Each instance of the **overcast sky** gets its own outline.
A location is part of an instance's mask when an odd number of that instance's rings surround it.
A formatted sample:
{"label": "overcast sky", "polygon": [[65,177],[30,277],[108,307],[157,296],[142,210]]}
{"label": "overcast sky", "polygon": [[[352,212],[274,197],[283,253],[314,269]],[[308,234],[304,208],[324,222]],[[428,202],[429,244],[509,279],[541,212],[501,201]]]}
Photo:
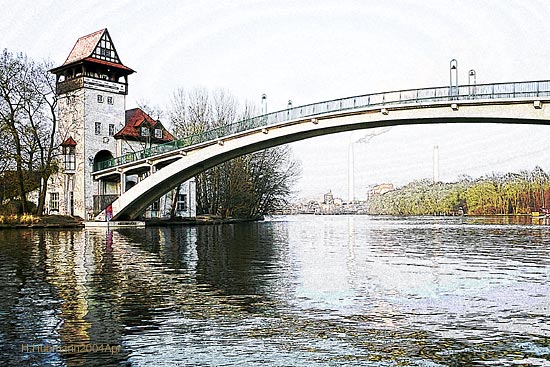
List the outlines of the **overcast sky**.
{"label": "overcast sky", "polygon": [[[91,1],[0,1],[3,16],[0,25],[0,48],[23,52],[34,58],[49,58],[57,64],[63,63],[77,38],[107,27],[123,63],[137,71],[130,79],[127,108],[135,107],[137,101],[144,101],[164,107],[175,88],[227,89],[242,101],[260,102],[261,94],[267,93],[269,111],[284,109],[289,98],[296,105],[349,96],[389,90],[449,85],[449,60],[458,59],[459,83],[466,83],[468,69],[476,69],[478,83],[550,79],[550,29],[548,21],[550,1],[537,0],[449,1],[442,0],[392,1],[345,0],[325,1]],[[402,185],[412,180],[432,177],[432,149],[437,143],[440,151],[440,179],[453,182],[461,173],[476,177],[493,172],[504,172],[531,169],[538,165],[550,171],[550,127],[523,125],[474,125],[396,126],[365,144],[355,144],[356,195],[362,197],[369,185],[386,182]],[[351,138],[348,133],[316,138],[292,144],[294,154],[302,163],[303,175],[296,188],[301,196],[316,196],[331,189],[336,196],[347,197],[348,142],[359,139],[365,132],[356,131]]]}

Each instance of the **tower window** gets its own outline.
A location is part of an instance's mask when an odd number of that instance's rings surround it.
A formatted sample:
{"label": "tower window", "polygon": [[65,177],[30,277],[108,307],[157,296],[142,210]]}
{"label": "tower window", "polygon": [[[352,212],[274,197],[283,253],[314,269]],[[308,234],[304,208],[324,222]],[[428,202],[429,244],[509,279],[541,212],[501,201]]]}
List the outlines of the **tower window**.
{"label": "tower window", "polygon": [[109,124],[109,136],[114,136],[115,134],[115,125],[113,124]]}
{"label": "tower window", "polygon": [[162,130],[157,128],[154,130],[154,134],[155,138],[163,139],[161,138],[163,137]]}
{"label": "tower window", "polygon": [[150,132],[148,126],[142,126],[141,129],[141,136],[150,136]]}
{"label": "tower window", "polygon": [[95,135],[101,135],[101,122],[95,122]]}
{"label": "tower window", "polygon": [[76,167],[75,152],[75,147],[71,146],[67,146],[63,147],[64,160],[65,168],[66,171],[74,171]]}
{"label": "tower window", "polygon": [[50,195],[50,208],[48,209],[55,211],[59,211],[59,193],[55,192],[51,192]]}
{"label": "tower window", "polygon": [[111,96],[107,97],[107,103],[111,105],[113,104],[113,97],[109,97]]}
{"label": "tower window", "polygon": [[98,104],[99,103],[103,103],[103,96],[98,94],[97,97]]}

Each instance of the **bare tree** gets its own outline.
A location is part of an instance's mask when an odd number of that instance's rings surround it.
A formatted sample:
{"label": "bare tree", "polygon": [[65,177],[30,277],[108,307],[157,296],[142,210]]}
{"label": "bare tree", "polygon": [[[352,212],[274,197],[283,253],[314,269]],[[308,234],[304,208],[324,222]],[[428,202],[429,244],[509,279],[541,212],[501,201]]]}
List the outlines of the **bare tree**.
{"label": "bare tree", "polygon": [[[197,200],[197,213],[202,214],[215,214],[223,216],[246,217],[259,217],[281,206],[291,191],[291,186],[301,173],[299,163],[292,158],[290,147],[282,146],[242,156],[218,165],[196,176]],[[172,97],[169,115],[176,136],[180,138],[223,126],[252,117],[255,111],[254,105],[246,104],[242,109],[233,95],[225,91],[220,90],[210,93],[203,89],[195,89],[188,93],[179,88]]]}
{"label": "bare tree", "polygon": [[164,113],[163,109],[160,106],[151,104],[152,103],[148,100],[146,99],[142,99],[137,101],[137,106],[141,109],[151,117],[156,120],[160,120],[163,117]]}
{"label": "bare tree", "polygon": [[23,112],[24,103],[25,81],[27,77],[27,69],[25,64],[29,61],[23,54],[14,55],[5,49],[0,57],[0,116],[2,124],[10,135],[14,150],[13,158],[14,157],[17,174],[17,181],[18,189],[22,204],[22,210],[27,212],[25,182],[23,163],[23,148],[21,136],[21,116]]}
{"label": "bare tree", "polygon": [[55,90],[55,77],[48,71],[53,65],[49,62],[43,62],[39,64],[32,64],[31,77],[29,81],[32,92],[25,104],[25,110],[30,129],[30,134],[34,139],[38,155],[37,165],[36,169],[40,178],[39,197],[37,213],[42,214],[45,204],[45,198],[47,190],[48,180],[57,168],[54,164],[54,158],[56,157],[58,142],[56,139],[58,127],[57,113],[56,112],[58,99]]}
{"label": "bare tree", "polygon": [[57,127],[55,87],[54,77],[48,71],[52,64],[46,62],[38,63],[21,54],[14,54],[4,49],[0,57],[0,133],[9,139],[3,140],[3,149],[9,153],[3,167],[8,170],[15,166],[17,181],[18,193],[21,200],[21,208],[24,213],[28,210],[26,199],[27,193],[38,186],[39,192],[38,214],[42,214],[48,179],[54,169],[53,161],[57,147],[56,135]]}

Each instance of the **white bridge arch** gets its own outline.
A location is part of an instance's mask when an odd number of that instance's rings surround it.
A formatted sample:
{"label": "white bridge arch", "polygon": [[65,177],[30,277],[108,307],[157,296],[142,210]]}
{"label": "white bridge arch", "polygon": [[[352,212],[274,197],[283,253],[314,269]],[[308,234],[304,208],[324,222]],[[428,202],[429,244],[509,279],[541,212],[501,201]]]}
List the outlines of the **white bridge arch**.
{"label": "white bridge arch", "polygon": [[[256,117],[129,155],[101,162],[94,167],[93,178],[99,181],[118,176],[122,176],[145,170],[151,170],[152,174],[119,196],[112,204],[112,220],[132,220],[139,216],[150,204],[172,189],[201,172],[230,159],[256,151],[283,144],[318,136],[360,129],[410,124],[465,123],[550,124],[550,89],[550,81],[489,84],[417,89],[371,94],[311,104]],[[154,173],[152,167],[161,168]]]}

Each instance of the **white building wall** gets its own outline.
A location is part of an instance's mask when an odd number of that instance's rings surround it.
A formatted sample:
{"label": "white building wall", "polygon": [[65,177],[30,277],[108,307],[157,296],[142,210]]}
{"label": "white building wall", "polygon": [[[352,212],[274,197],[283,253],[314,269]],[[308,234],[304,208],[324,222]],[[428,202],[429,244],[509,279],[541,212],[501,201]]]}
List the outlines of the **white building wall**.
{"label": "white building wall", "polygon": [[[75,153],[76,169],[69,172],[65,171],[63,158],[60,147],[58,163],[59,172],[51,176],[46,197],[45,212],[49,214],[76,215],[88,220],[93,218],[94,195],[120,193],[120,182],[105,182],[102,188],[98,182],[92,179],[93,164],[97,154],[102,151],[108,151],[115,157],[131,152],[143,150],[145,146],[143,142],[114,139],[113,135],[122,129],[125,123],[125,95],[108,89],[109,82],[103,81],[106,87],[97,87],[91,88],[85,84],[82,88],[60,95],[58,105],[59,127],[59,144],[71,136],[76,142]],[[196,215],[196,199],[194,187],[194,179],[182,185],[181,193],[186,195],[187,201],[186,210],[176,212],[176,216],[187,217]],[[145,217],[169,217],[172,195],[169,193],[161,199],[161,210],[155,211],[149,210]],[[124,184],[128,181],[138,182],[138,176],[126,176]],[[96,130],[96,122],[100,123],[98,132]],[[51,205],[56,202],[55,208]],[[109,125],[114,125],[110,130]]]}
{"label": "white building wall", "polygon": [[117,144],[118,142],[117,148],[118,156],[120,156],[129,153],[137,152],[142,150],[145,149],[145,143],[143,142],[133,140],[117,139]]}
{"label": "white building wall", "polygon": [[[58,163],[60,171],[51,177],[46,198],[46,212],[70,215],[71,191],[73,196],[73,215],[79,216],[85,219],[91,219],[93,214],[93,196],[99,194],[99,185],[92,178],[93,163],[97,153],[106,150],[116,157],[117,144],[114,138],[110,133],[116,133],[122,128],[125,121],[125,95],[114,92],[89,88],[85,87],[60,95],[58,104],[59,126],[59,143],[72,136],[76,143],[75,152],[76,168],[73,173],[66,173],[60,147]],[[50,193],[59,194],[59,210],[55,211],[51,206],[52,200]],[[110,185],[107,191],[118,192],[118,187]],[[100,123],[99,134],[96,134],[96,122]],[[97,99],[100,94],[102,102]],[[114,126],[109,130],[110,124]]]}
{"label": "white building wall", "polygon": [[[57,162],[58,168],[58,172],[51,176],[46,195],[45,210],[46,214],[57,214],[70,215],[70,196],[73,195],[73,214],[85,218],[84,189],[84,177],[85,173],[84,150],[85,144],[84,127],[84,104],[85,98],[83,89],[79,89],[59,96],[58,105],[58,145],[71,136],[77,143],[75,150],[75,159],[76,163],[74,171],[66,172],[61,147],[58,148],[58,157]],[[52,193],[56,194],[59,198],[58,203],[58,209],[52,206]]]}
{"label": "white building wall", "polygon": [[[196,217],[196,189],[194,178],[181,184],[179,194],[185,196],[184,201],[177,200],[176,207],[175,217],[185,218],[186,217]],[[169,218],[172,207],[172,199],[175,189],[158,199],[158,204],[154,204],[147,209],[145,213],[145,218]]]}
{"label": "white building wall", "polygon": [[[84,141],[85,142],[84,155],[85,159],[84,180],[83,184],[84,188],[86,219],[93,219],[93,196],[100,194],[100,189],[98,183],[93,180],[91,175],[93,168],[93,162],[98,152],[106,150],[110,152],[114,158],[116,155],[117,143],[113,136],[117,132],[122,128],[125,122],[125,95],[101,90],[89,89],[85,89],[84,97],[85,101],[84,108],[85,118]],[[110,191],[115,191],[110,193],[116,193],[119,187],[112,187]],[[99,131],[96,131],[96,122],[100,124]],[[113,126],[110,136],[109,125]],[[99,102],[98,96],[101,97],[102,102]]]}

